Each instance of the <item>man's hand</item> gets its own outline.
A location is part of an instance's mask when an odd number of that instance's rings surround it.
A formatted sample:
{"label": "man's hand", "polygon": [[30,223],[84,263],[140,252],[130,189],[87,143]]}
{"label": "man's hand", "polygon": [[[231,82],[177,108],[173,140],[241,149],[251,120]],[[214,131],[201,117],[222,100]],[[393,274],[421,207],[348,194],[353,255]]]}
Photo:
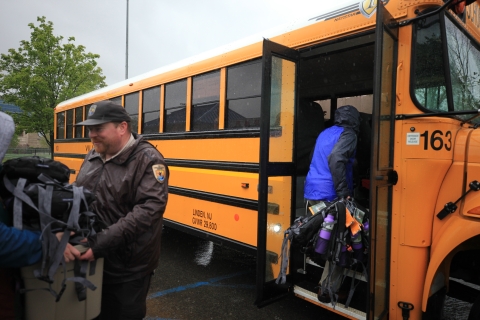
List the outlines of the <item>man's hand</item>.
{"label": "man's hand", "polygon": [[82,260],[86,260],[91,261],[95,260],[95,258],[93,252],[91,248],[89,248],[86,252],[81,255],[79,259]]}
{"label": "man's hand", "polygon": [[[69,243],[68,242],[64,252],[65,263],[66,262],[67,263],[76,259],[79,259],[81,255],[79,250],[78,250],[73,246]],[[57,236],[58,241],[61,241],[62,235],[63,237],[63,232],[58,232],[60,233],[56,233],[56,238]],[[75,234],[73,233],[75,232],[71,232],[71,235]]]}

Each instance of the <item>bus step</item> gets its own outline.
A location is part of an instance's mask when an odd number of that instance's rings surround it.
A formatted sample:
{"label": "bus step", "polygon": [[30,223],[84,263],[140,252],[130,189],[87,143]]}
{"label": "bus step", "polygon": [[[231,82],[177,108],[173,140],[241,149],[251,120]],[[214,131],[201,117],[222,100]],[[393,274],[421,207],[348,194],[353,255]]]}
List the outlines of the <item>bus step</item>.
{"label": "bus step", "polygon": [[296,296],[306,300],[312,303],[337,313],[341,312],[343,316],[347,316],[351,319],[366,319],[366,313],[360,310],[354,309],[353,307],[345,308],[345,305],[340,303],[336,303],[335,310],[330,302],[326,304],[318,301],[317,297],[317,293],[306,289],[296,285],[294,287],[294,292]]}

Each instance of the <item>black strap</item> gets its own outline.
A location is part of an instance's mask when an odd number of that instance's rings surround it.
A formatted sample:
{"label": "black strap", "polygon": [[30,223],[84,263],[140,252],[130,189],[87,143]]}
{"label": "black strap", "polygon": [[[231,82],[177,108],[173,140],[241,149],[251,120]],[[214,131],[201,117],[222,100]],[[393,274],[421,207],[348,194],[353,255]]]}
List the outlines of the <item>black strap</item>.
{"label": "black strap", "polygon": [[[82,279],[85,279],[86,275],[86,270],[88,265],[88,261],[85,261],[75,260],[74,267],[74,273],[75,277],[78,277]],[[84,284],[77,281],[75,283],[75,287],[77,295],[79,301],[83,301],[86,300],[86,288]]]}
{"label": "black strap", "polygon": [[331,301],[331,303],[334,310],[338,299],[338,295],[336,291],[340,288],[342,283],[344,279],[343,272],[338,274],[336,278],[333,276],[334,272],[337,268],[344,269],[333,262],[327,262],[329,267],[327,276],[321,284],[320,283],[321,287],[322,293],[327,291]]}
{"label": "black strap", "polygon": [[336,204],[337,220],[337,224],[338,228],[335,236],[336,238],[334,251],[334,255],[332,259],[336,264],[340,262],[340,258],[341,250],[342,246],[346,245],[345,241],[345,237],[347,232],[345,224],[346,224],[346,208],[344,203],[339,200]]}
{"label": "black strap", "polygon": [[[354,292],[356,288],[361,281],[360,278],[354,286],[354,284],[356,272],[357,271],[352,269],[353,275],[350,288],[348,297],[346,303],[345,302],[345,307],[348,308],[353,297]],[[355,260],[356,264],[357,262],[356,266],[361,265],[362,267],[362,274],[367,282],[368,284],[368,275],[366,269],[366,267],[361,261]]]}
{"label": "black strap", "polygon": [[280,257],[281,263],[279,275],[275,281],[276,284],[285,284],[286,282],[286,273],[288,264],[288,260],[290,253],[288,249],[288,242],[292,240],[293,237],[293,233],[290,228],[285,231],[284,236],[283,243],[282,241],[281,255]]}

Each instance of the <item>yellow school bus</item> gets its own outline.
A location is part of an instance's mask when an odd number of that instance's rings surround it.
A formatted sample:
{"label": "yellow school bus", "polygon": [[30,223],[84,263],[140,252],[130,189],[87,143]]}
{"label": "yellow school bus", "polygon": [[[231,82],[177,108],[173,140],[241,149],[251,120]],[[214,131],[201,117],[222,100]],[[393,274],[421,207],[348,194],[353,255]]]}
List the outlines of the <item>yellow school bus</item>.
{"label": "yellow school bus", "polygon": [[[260,306],[287,294],[292,294],[351,319],[440,319],[445,296],[467,280],[477,289],[480,284],[478,266],[480,262],[480,175],[480,97],[480,7],[478,2],[447,0],[353,0],[348,4],[327,12],[318,5],[319,12],[263,34],[237,42],[60,103],[55,110],[54,158],[71,167],[74,181],[85,155],[92,147],[85,129],[73,125],[85,119],[90,105],[101,100],[111,100],[123,105],[132,117],[134,130],[145,137],[162,152],[170,169],[169,202],[164,218],[167,226],[257,255],[257,292],[256,303]],[[280,270],[280,254],[284,233],[297,217],[305,214],[303,186],[309,166],[309,155],[322,128],[331,126],[335,110],[343,104],[352,104],[361,111],[362,120],[357,149],[357,181],[354,197],[368,208],[370,217],[370,250],[366,274],[356,277],[357,285],[350,305],[322,303],[317,298],[320,269],[305,253],[298,263],[291,253],[286,286],[273,283]],[[472,303],[472,317],[478,315],[480,304],[477,290],[465,291]]]}

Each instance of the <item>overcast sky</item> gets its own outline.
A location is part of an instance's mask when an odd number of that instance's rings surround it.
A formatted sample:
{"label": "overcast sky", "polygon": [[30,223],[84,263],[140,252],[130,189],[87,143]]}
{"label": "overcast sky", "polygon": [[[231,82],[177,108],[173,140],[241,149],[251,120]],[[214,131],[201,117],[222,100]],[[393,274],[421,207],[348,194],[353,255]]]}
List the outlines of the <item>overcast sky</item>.
{"label": "overcast sky", "polygon": [[[129,63],[128,74],[130,78],[149,71],[198,54],[277,26],[282,25],[296,18],[313,16],[323,8],[353,1],[350,0],[209,0],[129,0]],[[126,34],[126,0],[0,0],[0,53],[7,53],[10,48],[18,49],[22,40],[30,40],[31,29],[27,26],[30,22],[38,25],[37,16],[45,16],[47,20],[53,22],[55,36],[75,37],[75,45],[85,45],[86,51],[101,55],[98,61],[108,85],[125,80]]]}

